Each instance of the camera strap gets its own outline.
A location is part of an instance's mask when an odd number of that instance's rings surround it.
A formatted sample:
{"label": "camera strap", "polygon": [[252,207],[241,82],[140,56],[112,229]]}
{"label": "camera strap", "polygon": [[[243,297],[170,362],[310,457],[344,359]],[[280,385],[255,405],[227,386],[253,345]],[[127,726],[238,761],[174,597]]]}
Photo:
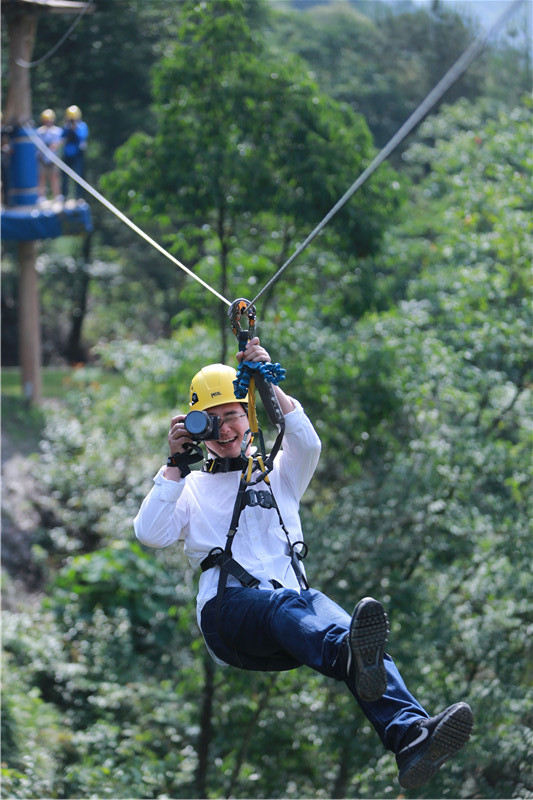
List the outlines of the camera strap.
{"label": "camera strap", "polygon": [[189,465],[197,462],[203,460],[203,453],[200,447],[192,443],[185,452],[178,452],[168,457],[166,467],[176,467],[180,469],[183,478],[187,476],[191,471]]}

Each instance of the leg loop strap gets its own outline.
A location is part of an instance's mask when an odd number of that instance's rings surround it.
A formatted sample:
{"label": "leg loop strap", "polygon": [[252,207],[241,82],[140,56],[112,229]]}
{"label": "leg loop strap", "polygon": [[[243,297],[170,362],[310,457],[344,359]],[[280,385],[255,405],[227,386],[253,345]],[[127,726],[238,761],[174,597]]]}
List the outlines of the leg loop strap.
{"label": "leg loop strap", "polygon": [[217,547],[212,549],[208,555],[201,563],[201,568],[203,572],[215,566],[220,567],[221,571],[230,574],[238,580],[242,586],[250,588],[258,588],[260,581],[248,572],[232,557],[224,552],[221,548]]}

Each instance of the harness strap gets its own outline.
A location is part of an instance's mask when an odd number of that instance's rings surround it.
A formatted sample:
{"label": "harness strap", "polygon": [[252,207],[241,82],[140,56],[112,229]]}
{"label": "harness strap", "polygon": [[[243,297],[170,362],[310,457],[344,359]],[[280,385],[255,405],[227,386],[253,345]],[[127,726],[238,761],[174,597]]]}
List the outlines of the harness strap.
{"label": "harness strap", "polygon": [[[255,589],[261,582],[252,576],[239,564],[232,557],[232,543],[238,527],[239,518],[243,507],[246,484],[243,472],[234,506],[230,528],[227,534],[225,548],[213,548],[208,555],[208,559],[213,556],[219,560],[218,566],[220,567],[216,598],[216,604],[215,608],[217,629],[221,639],[225,641],[220,622],[220,614],[222,601],[227,582],[228,575],[232,574],[245,586],[250,585],[245,581],[255,581]],[[249,462],[249,469],[253,466]]]}
{"label": "harness strap", "polygon": [[265,466],[264,475],[268,474],[273,468],[274,460],[281,446],[285,431],[285,419],[278,400],[275,394],[273,386],[271,382],[267,382],[261,373],[254,375],[256,386],[270,421],[278,427],[278,434],[270,453],[265,459]]}
{"label": "harness strap", "polygon": [[[306,590],[310,588],[301,565],[300,561],[306,557],[308,550],[307,544],[302,540],[292,543],[287,529],[282,518],[281,513],[271,489],[268,477],[264,480],[268,484],[270,491],[270,495],[272,503],[272,507],[276,509],[280,525],[286,536],[291,556],[291,564],[301,589]],[[297,545],[303,546],[297,550]]]}
{"label": "harness strap", "polygon": [[203,560],[200,565],[202,573],[216,566],[220,567],[219,588],[224,573],[224,588],[227,581],[227,575],[230,574],[238,580],[244,586],[251,588],[257,588],[261,582],[253,576],[232,557],[232,547],[233,539],[237,531],[239,518],[243,508],[248,505],[252,507],[258,506],[267,509],[274,508],[277,512],[280,524],[286,536],[291,556],[291,563],[301,588],[308,590],[309,586],[299,562],[306,557],[308,550],[307,545],[302,539],[292,543],[287,529],[283,521],[280,510],[271,489],[268,478],[265,478],[268,485],[269,491],[246,491],[246,484],[241,482],[233,512],[231,525],[227,535],[225,548],[217,547],[213,548]]}
{"label": "harness strap", "polygon": [[255,588],[259,585],[260,581],[248,572],[232,557],[228,557],[221,548],[213,548],[205,559],[201,563],[201,570],[204,572],[215,566],[219,566],[221,570],[235,577],[244,586],[250,588]]}
{"label": "harness strap", "polygon": [[[223,597],[227,584],[228,575],[232,575],[245,587],[255,589],[260,585],[260,581],[252,575],[232,557],[232,543],[237,530],[241,513],[246,505],[254,506],[258,505],[265,508],[276,508],[280,524],[287,538],[291,557],[291,564],[301,588],[308,589],[309,585],[299,562],[307,555],[307,545],[302,541],[291,543],[290,537],[271,489],[268,473],[262,474],[269,491],[246,491],[251,481],[251,475],[255,465],[253,458],[249,457],[247,469],[242,472],[229,530],[227,534],[225,548],[214,547],[200,565],[203,572],[213,567],[218,566],[220,570],[215,603],[215,615],[217,630],[222,641],[225,641],[222,629],[220,615]],[[259,456],[259,466],[264,472],[265,466]],[[270,581],[276,589],[279,585],[277,581]]]}
{"label": "harness strap", "polygon": [[247,467],[247,460],[244,456],[230,457],[224,457],[216,456],[206,460],[202,467],[202,472],[215,473],[220,472],[225,473],[233,471],[241,471]]}

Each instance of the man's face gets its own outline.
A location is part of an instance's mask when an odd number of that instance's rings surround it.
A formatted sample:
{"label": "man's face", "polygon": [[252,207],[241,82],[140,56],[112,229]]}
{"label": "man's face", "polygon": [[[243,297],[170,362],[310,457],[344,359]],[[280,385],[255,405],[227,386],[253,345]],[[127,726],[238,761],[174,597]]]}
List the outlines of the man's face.
{"label": "man's face", "polygon": [[240,403],[234,402],[206,409],[207,414],[219,417],[219,438],[216,440],[208,440],[206,444],[210,452],[221,457],[235,457],[240,455],[243,437],[249,426],[247,415]]}

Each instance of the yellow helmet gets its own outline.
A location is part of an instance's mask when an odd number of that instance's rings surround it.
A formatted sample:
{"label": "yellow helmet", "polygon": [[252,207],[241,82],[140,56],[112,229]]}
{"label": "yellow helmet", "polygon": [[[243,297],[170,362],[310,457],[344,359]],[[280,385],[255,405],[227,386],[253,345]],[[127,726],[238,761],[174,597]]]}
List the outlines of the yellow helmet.
{"label": "yellow helmet", "polygon": [[248,393],[244,399],[235,398],[233,382],[236,377],[236,371],[231,367],[221,364],[212,364],[201,369],[192,379],[190,390],[190,399],[189,408],[196,410],[203,411],[209,408],[233,402],[248,403]]}
{"label": "yellow helmet", "polygon": [[79,121],[82,116],[81,111],[79,107],[75,105],[70,105],[72,106],[68,107],[65,113],[66,120],[74,120]]}
{"label": "yellow helmet", "polygon": [[46,123],[44,122],[49,122],[54,123],[56,120],[56,116],[55,112],[51,109],[45,109],[41,114],[41,122]]}

